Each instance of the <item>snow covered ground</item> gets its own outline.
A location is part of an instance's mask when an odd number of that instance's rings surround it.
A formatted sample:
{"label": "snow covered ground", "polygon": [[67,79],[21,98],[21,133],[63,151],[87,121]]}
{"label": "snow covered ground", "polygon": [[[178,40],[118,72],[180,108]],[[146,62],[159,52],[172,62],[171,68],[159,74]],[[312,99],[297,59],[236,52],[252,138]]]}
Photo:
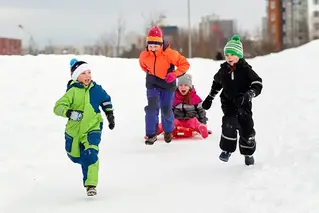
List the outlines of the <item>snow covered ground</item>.
{"label": "snow covered ground", "polygon": [[[243,158],[237,151],[226,164],[218,160],[221,116],[219,97],[208,112],[209,126],[214,133],[206,140],[188,140],[169,143],[160,142],[152,146],[145,146],[144,141],[144,107],[146,103],[144,74],[140,69],[137,60],[119,59],[110,59],[102,57],[82,56],[77,58],[88,61],[93,68],[92,77],[105,88],[112,98],[115,109],[116,127],[112,132],[105,127],[100,148],[100,183],[98,189],[98,197],[88,198],[83,187],[80,166],[72,163],[67,157],[64,150],[64,129],[66,120],[53,114],[54,103],[64,93],[69,76],[68,63],[73,56],[48,56],[0,57],[1,84],[0,173],[0,213],[82,213],[94,212],[123,213],[213,213],[319,213],[319,133],[318,56],[319,42],[313,42],[299,48],[249,60],[250,64],[263,79],[264,87],[262,94],[254,100],[254,116],[257,135],[256,165],[252,167],[245,166]],[[192,59],[190,72],[193,76],[195,86],[201,98],[205,98],[209,91],[213,76],[220,64],[210,60]]]}

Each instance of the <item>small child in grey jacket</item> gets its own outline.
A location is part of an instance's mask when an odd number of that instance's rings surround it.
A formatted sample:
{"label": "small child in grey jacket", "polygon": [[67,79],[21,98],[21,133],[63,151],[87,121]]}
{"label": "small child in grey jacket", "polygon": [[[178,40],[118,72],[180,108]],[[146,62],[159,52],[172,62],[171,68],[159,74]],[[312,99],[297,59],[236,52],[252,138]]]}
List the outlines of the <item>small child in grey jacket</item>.
{"label": "small child in grey jacket", "polygon": [[[206,125],[207,121],[206,112],[202,107],[202,99],[198,96],[194,87],[192,83],[192,78],[189,74],[185,74],[178,78],[178,87],[175,92],[173,106],[175,131],[173,131],[173,137],[177,127],[183,127],[192,129],[200,133],[203,138],[208,138],[208,130]],[[161,125],[159,125],[159,129],[158,133],[160,134],[162,130]]]}

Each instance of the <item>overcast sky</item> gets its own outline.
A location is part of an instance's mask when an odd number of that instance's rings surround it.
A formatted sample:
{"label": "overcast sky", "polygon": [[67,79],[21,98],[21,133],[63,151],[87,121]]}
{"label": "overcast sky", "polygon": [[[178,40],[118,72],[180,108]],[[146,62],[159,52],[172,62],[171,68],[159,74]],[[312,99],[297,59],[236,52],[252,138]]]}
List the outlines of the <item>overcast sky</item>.
{"label": "overcast sky", "polygon": [[[126,23],[126,32],[133,31],[141,33],[148,17],[153,13],[157,13],[162,12],[166,14],[168,23],[183,26],[187,26],[187,0],[105,0],[53,0],[49,1],[41,0],[0,0],[0,37],[12,36],[23,39],[25,45],[28,40],[26,33],[17,27],[21,23],[34,37],[36,42],[40,45],[48,44],[50,40],[54,44],[69,44],[92,43],[103,34],[110,33],[116,29],[118,16],[122,16]],[[236,19],[238,27],[248,30],[252,30],[261,25],[261,18],[266,15],[266,0],[191,0],[191,20],[193,26],[198,25],[202,16],[205,16],[213,13],[217,14],[220,18]]]}

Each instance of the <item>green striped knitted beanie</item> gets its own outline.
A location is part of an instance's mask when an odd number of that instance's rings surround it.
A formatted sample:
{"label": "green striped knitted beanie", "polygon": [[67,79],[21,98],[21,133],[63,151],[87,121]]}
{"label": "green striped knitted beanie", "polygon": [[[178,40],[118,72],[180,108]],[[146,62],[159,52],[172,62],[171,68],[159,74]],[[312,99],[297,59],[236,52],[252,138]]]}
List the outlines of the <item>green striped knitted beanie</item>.
{"label": "green striped knitted beanie", "polygon": [[235,35],[230,39],[232,40],[228,41],[224,48],[224,54],[230,54],[238,56],[239,58],[243,58],[243,48],[242,44],[240,40],[240,36],[239,35]]}

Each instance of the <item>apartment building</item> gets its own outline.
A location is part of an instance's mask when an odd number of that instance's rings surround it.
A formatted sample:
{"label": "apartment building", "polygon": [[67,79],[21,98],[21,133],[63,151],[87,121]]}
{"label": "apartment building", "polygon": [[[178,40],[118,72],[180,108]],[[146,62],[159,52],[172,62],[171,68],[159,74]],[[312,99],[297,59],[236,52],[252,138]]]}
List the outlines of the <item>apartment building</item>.
{"label": "apartment building", "polygon": [[268,0],[267,9],[267,13],[268,25],[267,30],[268,28],[268,36],[269,40],[273,41],[274,45],[275,45],[277,50],[281,50],[283,47],[283,43],[284,29],[283,24],[284,26],[284,18],[283,14],[286,12],[283,9],[281,0]]}
{"label": "apartment building", "polygon": [[319,0],[308,0],[309,10],[309,17],[308,15],[309,23],[309,40],[319,39]]}
{"label": "apartment building", "polygon": [[202,17],[201,21],[199,24],[199,32],[202,39],[204,39],[215,38],[217,43],[216,45],[221,49],[232,36],[236,31],[235,21],[234,20],[230,20],[220,19],[217,15],[213,14],[203,17]]}
{"label": "apartment building", "polygon": [[285,21],[283,27],[284,27],[284,31],[285,33],[283,39],[284,46],[288,47],[292,47],[299,46],[308,42],[309,40],[308,13],[309,15],[308,8],[308,1],[306,0],[282,0],[282,4],[285,11],[285,13],[283,13],[283,17]]}
{"label": "apartment building", "polygon": [[309,11],[308,0],[268,0],[268,7],[267,11],[268,17],[268,30],[269,38],[274,41],[278,49],[279,50],[285,48],[293,47],[301,45],[307,43],[309,40]]}
{"label": "apartment building", "polygon": [[22,54],[22,43],[21,39],[7,38],[0,38],[0,55],[18,55]]}
{"label": "apartment building", "polygon": [[263,35],[261,35],[263,40],[267,40],[269,39],[268,36],[268,21],[267,17],[262,17],[262,29],[261,34]]}

